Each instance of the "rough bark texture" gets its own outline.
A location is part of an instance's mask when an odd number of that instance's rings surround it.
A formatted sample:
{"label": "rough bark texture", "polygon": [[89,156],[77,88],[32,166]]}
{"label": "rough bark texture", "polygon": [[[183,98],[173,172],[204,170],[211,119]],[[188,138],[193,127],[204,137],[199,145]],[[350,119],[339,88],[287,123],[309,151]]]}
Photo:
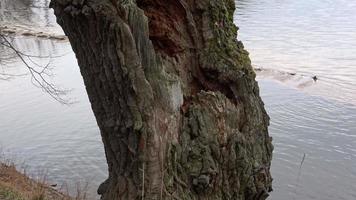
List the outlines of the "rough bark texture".
{"label": "rough bark texture", "polygon": [[266,199],[271,188],[270,164],[272,157],[272,146],[268,131],[269,118],[259,95],[259,90],[247,51],[237,39],[237,27],[233,24],[234,0],[62,0],[52,0],[51,5],[55,12],[58,22],[63,28],[71,43],[77,58],[97,122],[100,128],[109,168],[109,178],[97,189],[103,200],[130,199],[171,199],[194,200],[223,199],[236,200],[253,199],[257,200]]}

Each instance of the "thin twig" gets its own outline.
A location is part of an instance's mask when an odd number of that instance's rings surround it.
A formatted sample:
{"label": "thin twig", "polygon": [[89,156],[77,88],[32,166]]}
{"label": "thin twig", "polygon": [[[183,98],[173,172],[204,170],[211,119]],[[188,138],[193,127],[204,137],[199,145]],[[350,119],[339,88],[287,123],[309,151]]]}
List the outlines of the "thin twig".
{"label": "thin twig", "polygon": [[143,166],[142,171],[143,175],[142,182],[142,200],[144,200],[145,188],[145,162],[143,162]]}
{"label": "thin twig", "polygon": [[[29,73],[31,76],[31,81],[36,87],[40,88],[54,99],[62,104],[70,104],[70,102],[62,97],[70,91],[57,88],[54,84],[48,81],[47,78],[48,77],[52,76],[53,74],[49,72],[50,68],[51,60],[44,66],[40,65],[33,60],[32,57],[39,58],[45,58],[45,57],[28,55],[16,49],[12,44],[4,35],[0,34],[0,39],[1,37],[2,41],[0,44],[12,50],[20,60],[24,63],[27,68]],[[9,74],[4,75],[4,74],[5,73],[1,74],[0,75],[6,76],[2,78],[6,80],[7,80],[13,76]],[[42,69],[38,70],[34,67],[29,64],[32,63],[32,65],[36,66]],[[27,58],[28,62],[24,59]]]}
{"label": "thin twig", "polygon": [[296,198],[297,192],[297,190],[299,186],[300,178],[302,170],[302,167],[306,157],[306,155],[304,152],[302,160],[299,167],[298,175],[295,187],[293,200],[297,199]]}

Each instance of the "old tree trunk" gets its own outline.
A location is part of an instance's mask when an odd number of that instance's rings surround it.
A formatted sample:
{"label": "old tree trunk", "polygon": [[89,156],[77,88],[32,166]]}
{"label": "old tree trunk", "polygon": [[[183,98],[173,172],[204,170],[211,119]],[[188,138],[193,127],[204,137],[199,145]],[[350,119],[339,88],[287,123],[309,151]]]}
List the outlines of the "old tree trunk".
{"label": "old tree trunk", "polygon": [[273,147],[268,132],[269,118],[259,95],[259,90],[248,54],[241,42],[237,40],[237,27],[233,24],[234,0],[52,0],[51,5],[60,24],[68,37],[77,58],[87,91],[101,134],[105,149],[109,171],[109,178],[99,187],[98,192],[104,200],[131,199],[165,199],[202,200],[215,199],[238,200],[251,199],[255,200],[266,199],[271,188],[270,166]]}

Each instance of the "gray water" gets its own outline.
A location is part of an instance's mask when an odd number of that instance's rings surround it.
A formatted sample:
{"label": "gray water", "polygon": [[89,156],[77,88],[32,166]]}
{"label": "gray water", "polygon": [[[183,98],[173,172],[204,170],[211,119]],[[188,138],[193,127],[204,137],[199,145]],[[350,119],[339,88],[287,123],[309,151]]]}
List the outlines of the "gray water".
{"label": "gray water", "polygon": [[[240,28],[239,36],[249,51],[254,65],[264,69],[258,76],[262,96],[271,119],[270,131],[275,148],[272,164],[272,173],[274,180],[274,191],[269,199],[278,200],[294,199],[305,200],[331,200],[340,199],[351,200],[356,199],[356,68],[354,67],[356,59],[356,14],[355,10],[356,2],[339,0],[302,0],[298,1],[288,0],[239,0],[235,18]],[[74,104],[66,106],[60,104],[32,85],[29,77],[17,77],[9,81],[0,81],[0,143],[8,157],[14,157],[20,163],[24,162],[29,171],[35,176],[47,169],[49,181],[60,184],[65,181],[74,188],[75,182],[90,183],[89,193],[95,199],[95,187],[108,176],[100,134],[91,110],[75,58],[68,43],[17,36],[13,42],[20,49],[31,54],[55,56],[52,62],[55,75],[52,80],[58,85],[72,90],[67,96]],[[8,13],[0,20],[1,24],[7,24],[26,28],[30,24],[36,24],[31,28],[58,30],[51,10],[41,7],[44,1],[37,1],[30,10],[19,7],[20,2],[32,2],[29,0],[1,1],[0,14]],[[15,73],[24,73],[24,66],[16,59],[0,66],[0,71]],[[47,17],[34,20],[32,16],[42,15],[47,12]],[[19,11],[13,14],[6,11],[14,8]],[[0,48],[0,56],[9,52]],[[315,83],[310,77],[315,75],[319,78]],[[305,153],[305,158],[301,169],[300,165]],[[47,60],[38,61],[46,64]],[[297,74],[291,76],[288,72]]]}
{"label": "gray water", "polygon": [[[310,94],[323,96],[347,103],[356,104],[356,1],[351,0],[237,0],[237,11],[235,18],[240,28],[239,37],[250,52],[254,65],[272,70],[277,73],[268,73],[268,75],[294,86]],[[297,76],[291,77],[280,76],[280,71],[285,72],[297,73]],[[314,84],[310,79],[311,75],[319,77],[318,84]]]}

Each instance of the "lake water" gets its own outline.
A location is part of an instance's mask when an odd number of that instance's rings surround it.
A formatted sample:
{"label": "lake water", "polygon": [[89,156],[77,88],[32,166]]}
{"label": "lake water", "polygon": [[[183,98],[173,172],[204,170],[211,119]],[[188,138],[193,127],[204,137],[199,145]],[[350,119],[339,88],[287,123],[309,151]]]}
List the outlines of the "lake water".
{"label": "lake water", "polygon": [[[351,0],[238,0],[237,7],[236,20],[240,28],[239,37],[250,52],[253,62],[256,66],[268,69],[267,73],[263,73],[264,77],[272,77],[300,89],[313,95],[319,95],[337,100],[342,102],[356,105],[356,1]],[[314,84],[310,77],[318,76],[318,84]],[[294,76],[285,76],[286,72],[297,74]]]}
{"label": "lake water", "polygon": [[[274,191],[269,199],[278,200],[294,199],[305,200],[351,200],[356,199],[356,50],[356,2],[340,0],[238,0],[236,18],[240,28],[239,37],[250,52],[254,66],[264,69],[258,75],[262,96],[271,119],[270,132],[275,148],[272,164],[272,173],[274,180]],[[90,184],[89,192],[94,200],[96,187],[107,177],[106,163],[99,132],[88,101],[76,61],[68,42],[51,41],[30,37],[16,36],[13,43],[23,51],[37,55],[51,55],[55,57],[52,61],[55,75],[52,80],[58,85],[73,90],[66,96],[76,103],[69,106],[61,105],[37,88],[32,85],[29,77],[18,77],[9,81],[0,81],[0,143],[8,157],[14,157],[18,163],[24,162],[28,171],[35,176],[46,170],[50,181],[56,183],[67,182],[71,188],[78,182]],[[45,7],[46,1],[14,0],[0,0],[0,25],[15,26],[20,29],[38,29],[61,34],[59,27],[55,25],[53,13]],[[24,66],[16,59],[0,65],[0,72],[24,73]],[[0,55],[6,55],[10,52],[0,47]],[[317,76],[318,80],[314,81],[311,76]],[[47,63],[46,59],[37,62]],[[30,5],[32,9],[23,9]],[[305,158],[300,169],[304,153]]]}

